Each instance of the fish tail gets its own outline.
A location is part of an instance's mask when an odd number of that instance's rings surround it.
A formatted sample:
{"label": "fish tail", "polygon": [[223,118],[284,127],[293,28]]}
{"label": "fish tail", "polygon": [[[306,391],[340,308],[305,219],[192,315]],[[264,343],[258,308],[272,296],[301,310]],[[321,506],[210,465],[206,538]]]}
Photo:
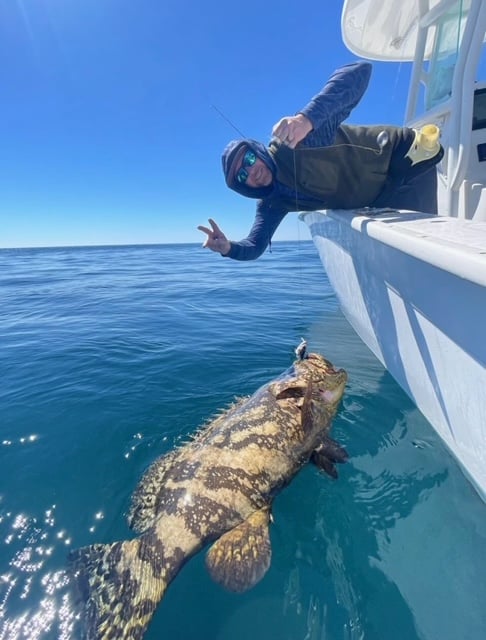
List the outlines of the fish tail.
{"label": "fish tail", "polygon": [[117,542],[112,544],[96,544],[82,548],[71,553],[70,557],[71,565],[79,596],[84,606],[83,626],[87,640],[137,640],[142,638],[157,605],[161,599],[168,585],[167,572],[152,545],[147,543],[143,536],[130,541]]}

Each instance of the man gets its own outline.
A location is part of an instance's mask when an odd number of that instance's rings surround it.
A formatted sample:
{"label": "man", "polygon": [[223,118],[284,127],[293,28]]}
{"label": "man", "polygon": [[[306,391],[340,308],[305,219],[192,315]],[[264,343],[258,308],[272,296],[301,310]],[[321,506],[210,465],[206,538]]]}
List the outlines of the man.
{"label": "man", "polygon": [[421,130],[390,126],[357,126],[341,124],[356,106],[367,88],[372,66],[366,62],[356,62],[336,70],[322,90],[297,115],[283,118],[273,127],[273,137],[268,147],[252,139],[232,141],[225,149],[222,157],[223,169],[228,187],[247,197],[258,199],[255,220],[247,238],[237,242],[229,241],[213,219],[209,219],[210,227],[198,226],[207,236],[203,246],[224,256],[239,260],[257,259],[269,244],[278,226],[289,211],[328,209],[350,209],[366,207],[390,207],[437,214],[437,179],[435,166],[443,156],[443,150],[438,141],[438,128],[429,124]]}

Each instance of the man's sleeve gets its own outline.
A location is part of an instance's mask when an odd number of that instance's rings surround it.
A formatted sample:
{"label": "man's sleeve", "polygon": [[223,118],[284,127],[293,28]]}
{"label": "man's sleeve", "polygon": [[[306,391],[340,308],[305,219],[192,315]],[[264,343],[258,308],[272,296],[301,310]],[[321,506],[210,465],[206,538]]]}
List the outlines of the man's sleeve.
{"label": "man's sleeve", "polygon": [[313,129],[302,142],[302,146],[326,146],[332,144],[338,127],[349,115],[354,107],[358,104],[368,86],[371,74],[372,65],[364,60],[343,66],[336,70],[319,93],[299,112],[306,116],[312,123]]}
{"label": "man's sleeve", "polygon": [[239,242],[230,241],[231,249],[225,256],[236,260],[244,261],[256,259],[261,256],[269,244],[277,228],[287,213],[287,210],[263,201],[258,201],[257,210],[253,225],[247,237]]}

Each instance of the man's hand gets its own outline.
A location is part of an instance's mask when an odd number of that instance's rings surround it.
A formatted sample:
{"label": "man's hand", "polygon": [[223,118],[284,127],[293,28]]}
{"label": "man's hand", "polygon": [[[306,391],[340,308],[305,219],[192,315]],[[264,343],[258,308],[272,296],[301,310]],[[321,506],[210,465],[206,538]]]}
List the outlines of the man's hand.
{"label": "man's hand", "polygon": [[210,219],[208,221],[211,226],[211,229],[204,226],[198,226],[197,229],[208,235],[202,246],[215,252],[219,252],[223,255],[228,254],[232,246],[224,234],[220,229],[214,220]]}
{"label": "man's hand", "polygon": [[273,128],[272,135],[280,140],[284,144],[293,149],[308,135],[313,128],[312,124],[308,118],[302,114],[297,114],[299,115],[282,118]]}

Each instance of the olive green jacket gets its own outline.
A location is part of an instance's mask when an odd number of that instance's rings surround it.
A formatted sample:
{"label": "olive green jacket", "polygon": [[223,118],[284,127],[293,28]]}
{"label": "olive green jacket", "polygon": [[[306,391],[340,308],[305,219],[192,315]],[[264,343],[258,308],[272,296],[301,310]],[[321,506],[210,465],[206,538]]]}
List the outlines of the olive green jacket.
{"label": "olive green jacket", "polygon": [[[383,189],[390,174],[392,156],[395,149],[404,139],[409,130],[400,127],[388,126],[363,126],[341,125],[337,130],[333,145],[322,147],[299,147],[292,149],[274,140],[269,144],[269,151],[277,168],[276,179],[291,189],[296,189],[303,197],[301,201],[297,198],[279,198],[279,203],[290,211],[294,210],[335,209],[350,209],[371,205]],[[380,148],[377,138],[384,130],[388,136],[387,144]]]}

